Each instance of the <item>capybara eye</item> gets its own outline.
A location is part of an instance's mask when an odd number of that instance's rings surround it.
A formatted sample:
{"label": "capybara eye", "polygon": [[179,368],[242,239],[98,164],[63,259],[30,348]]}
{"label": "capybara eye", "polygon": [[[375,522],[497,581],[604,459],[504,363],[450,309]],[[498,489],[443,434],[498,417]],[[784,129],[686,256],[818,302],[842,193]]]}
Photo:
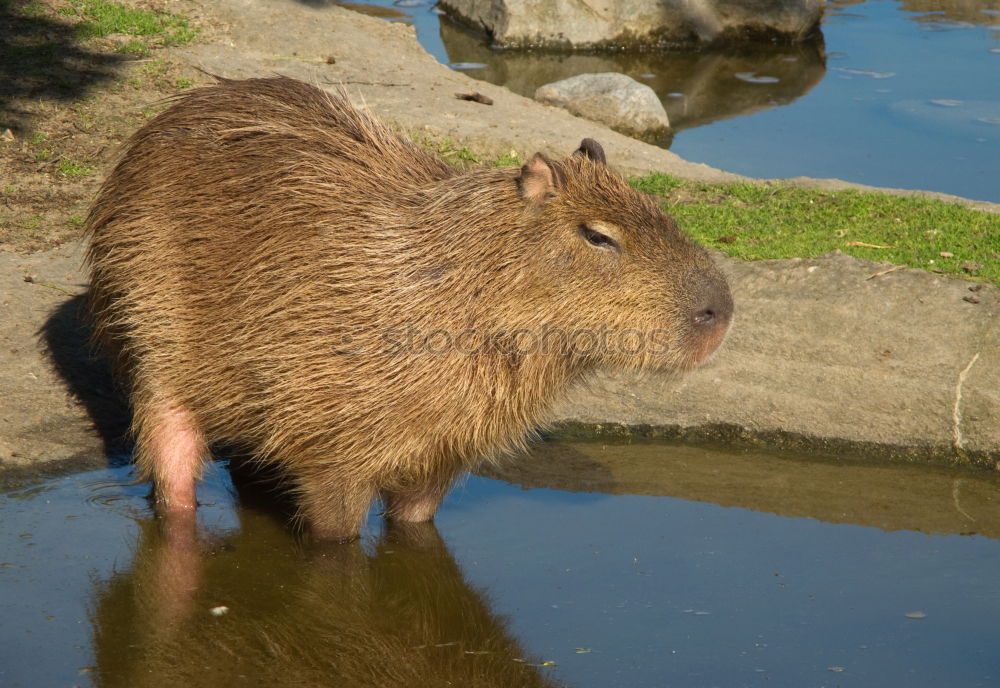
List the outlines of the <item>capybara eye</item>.
{"label": "capybara eye", "polygon": [[618,242],[605,234],[591,228],[585,225],[581,225],[579,231],[581,235],[587,242],[593,246],[601,248],[608,248],[618,250],[619,246]]}

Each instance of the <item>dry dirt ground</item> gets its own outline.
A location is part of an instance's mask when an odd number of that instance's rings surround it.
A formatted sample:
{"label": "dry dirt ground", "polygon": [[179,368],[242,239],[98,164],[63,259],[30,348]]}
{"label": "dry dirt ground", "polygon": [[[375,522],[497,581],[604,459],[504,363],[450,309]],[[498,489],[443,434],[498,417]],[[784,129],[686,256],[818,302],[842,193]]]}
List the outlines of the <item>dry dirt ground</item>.
{"label": "dry dirt ground", "polygon": [[[467,146],[487,154],[542,151],[559,156],[571,151],[584,136],[600,139],[617,169],[628,174],[657,170],[708,181],[734,180],[735,176],[698,164],[450,70],[421,50],[409,27],[363,16],[321,1],[271,0],[127,0],[131,4],[186,15],[202,33],[192,45],[155,49],[141,57],[123,55],[121,35],[78,42],[66,10],[72,0],[0,3],[0,194],[0,467],[38,468],[43,462],[74,458],[100,463],[122,431],[127,417],[102,365],[89,355],[79,311],[82,290],[80,226],[90,198],[112,163],[117,146],[173,94],[209,81],[208,72],[236,78],[281,73],[333,88],[339,87],[408,134]],[[723,264],[733,280],[738,313],[732,336],[711,365],[679,380],[607,374],[558,409],[569,434],[574,426],[611,434],[668,434],[945,462],[966,462],[992,468],[1000,458],[1000,292],[990,285],[978,291],[976,306],[963,300],[971,284],[909,269],[868,279],[886,267],[837,255],[813,260]],[[494,99],[493,107],[454,98],[455,92],[477,90]],[[837,188],[851,185],[833,180],[799,180],[803,184]],[[968,202],[995,211],[994,204]]]}
{"label": "dry dirt ground", "polygon": [[[32,252],[76,240],[90,200],[113,159],[118,146],[161,106],[160,101],[204,76],[185,62],[170,58],[168,50],[153,50],[149,55],[137,56],[119,52],[128,38],[118,35],[81,41],[75,33],[81,18],[69,14],[74,4],[68,0],[22,1],[0,2],[0,150],[0,250]],[[214,23],[193,4],[179,3],[135,2],[136,7],[185,12],[201,25],[205,37],[212,36]]]}

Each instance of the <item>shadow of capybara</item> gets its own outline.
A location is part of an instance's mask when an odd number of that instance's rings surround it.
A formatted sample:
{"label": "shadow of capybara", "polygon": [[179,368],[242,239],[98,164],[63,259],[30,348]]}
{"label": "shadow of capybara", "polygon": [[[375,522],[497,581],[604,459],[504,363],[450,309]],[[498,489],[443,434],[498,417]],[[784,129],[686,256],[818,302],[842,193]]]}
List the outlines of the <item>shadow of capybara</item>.
{"label": "shadow of capybara", "polygon": [[345,539],[355,535],[370,503],[381,496],[388,517],[403,521],[429,520],[458,472],[477,461],[517,449],[567,385],[600,366],[669,370],[693,368],[717,348],[729,326],[733,306],[727,282],[705,251],[683,235],[655,203],[608,169],[601,146],[587,138],[573,156],[555,162],[537,153],[521,168],[454,170],[345,100],[289,78],[220,81],[184,95],[134,135],[88,214],[90,302],[98,336],[130,389],[137,465],[155,484],[159,507],[166,515],[195,508],[194,482],[211,442],[226,441],[245,447],[259,462],[280,466],[297,494],[301,514],[317,538]]}
{"label": "shadow of capybara", "polygon": [[96,433],[103,444],[104,454],[116,460],[128,453],[129,407],[121,389],[113,383],[109,361],[104,356],[95,356],[89,341],[92,334],[91,319],[87,311],[86,298],[81,294],[60,303],[51,313],[38,333],[47,359],[77,401],[84,407]]}

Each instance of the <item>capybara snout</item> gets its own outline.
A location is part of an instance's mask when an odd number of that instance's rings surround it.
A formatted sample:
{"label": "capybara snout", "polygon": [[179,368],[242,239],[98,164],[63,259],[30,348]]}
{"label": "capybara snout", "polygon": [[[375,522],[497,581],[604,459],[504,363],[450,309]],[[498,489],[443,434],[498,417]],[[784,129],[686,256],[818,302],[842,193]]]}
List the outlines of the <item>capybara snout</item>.
{"label": "capybara snout", "polygon": [[120,162],[104,184],[87,220],[91,282],[89,297],[98,339],[111,355],[133,402],[137,465],[154,482],[159,506],[168,514],[195,508],[194,482],[213,442],[233,441],[284,472],[298,494],[301,515],[317,537],[348,538],[355,534],[372,500],[381,497],[389,518],[414,521],[430,519],[457,473],[478,461],[518,448],[569,384],[599,366],[685,370],[704,360],[722,342],[733,313],[728,283],[702,248],[689,240],[655,204],[609,169],[601,145],[586,138],[575,153],[556,161],[538,153],[520,168],[453,169],[350,104],[346,97],[281,77],[219,83],[185,94],[133,136]]}

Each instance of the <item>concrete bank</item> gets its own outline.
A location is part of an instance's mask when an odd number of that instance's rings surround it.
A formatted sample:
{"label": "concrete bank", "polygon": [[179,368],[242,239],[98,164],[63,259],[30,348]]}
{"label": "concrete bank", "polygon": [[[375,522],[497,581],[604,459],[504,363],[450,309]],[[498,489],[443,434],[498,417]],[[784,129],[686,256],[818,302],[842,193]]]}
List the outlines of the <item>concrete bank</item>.
{"label": "concrete bank", "polygon": [[[877,275],[889,267],[838,255],[816,259],[746,263],[722,260],[732,279],[738,311],[731,337],[709,365],[687,376],[674,378],[602,374],[557,408],[557,431],[570,436],[581,428],[606,434],[665,434],[689,437],[717,437],[745,442],[993,467],[1000,458],[1000,290],[988,285],[975,292],[977,304],[964,300],[973,284],[908,269]],[[407,132],[448,139],[488,153],[544,151],[559,157],[573,150],[583,136],[601,140],[612,164],[626,175],[658,170],[705,181],[727,181],[739,177],[681,159],[677,156],[440,66],[418,46],[411,29],[333,7],[316,8],[282,0],[219,0],[203,7],[222,27],[205,43],[171,51],[172,56],[212,73],[237,78],[281,73],[332,88],[342,86],[355,99]],[[80,456],[101,462],[108,440],[122,429],[123,412],[104,371],[88,359],[78,312],[84,282],[79,269],[82,247],[72,245],[30,256],[0,253],[0,321],[11,324],[0,335],[0,466],[28,465]],[[494,99],[493,107],[454,98],[455,92],[476,90]],[[802,180],[806,184],[840,188],[848,183]],[[995,212],[995,204],[970,203]]]}

